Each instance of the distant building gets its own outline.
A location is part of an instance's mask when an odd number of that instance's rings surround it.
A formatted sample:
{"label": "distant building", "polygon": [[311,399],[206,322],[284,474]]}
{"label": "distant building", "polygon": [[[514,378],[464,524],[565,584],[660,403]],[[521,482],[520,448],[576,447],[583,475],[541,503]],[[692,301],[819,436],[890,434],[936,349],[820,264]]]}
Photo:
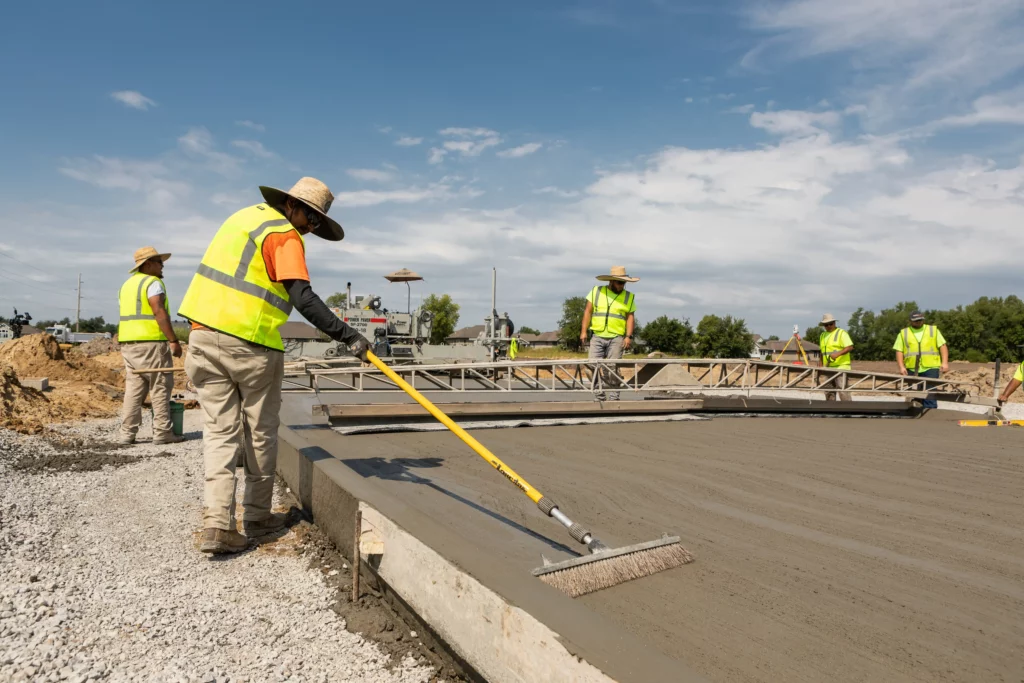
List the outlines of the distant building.
{"label": "distant building", "polygon": [[456,330],[450,336],[446,338],[445,342],[450,345],[472,345],[477,338],[485,331],[485,325],[481,324]]}
{"label": "distant building", "polygon": [[[751,356],[765,360],[789,363],[804,362],[796,341],[791,338],[787,339],[767,341],[759,337],[755,342],[755,349]],[[810,363],[817,364],[821,359],[820,349],[818,345],[802,339],[801,343]],[[785,347],[785,354],[780,355]]]}
{"label": "distant building", "polygon": [[525,333],[520,335],[523,340],[529,343],[530,348],[554,348],[558,346],[559,342],[559,333],[556,331],[540,333],[539,335]]}

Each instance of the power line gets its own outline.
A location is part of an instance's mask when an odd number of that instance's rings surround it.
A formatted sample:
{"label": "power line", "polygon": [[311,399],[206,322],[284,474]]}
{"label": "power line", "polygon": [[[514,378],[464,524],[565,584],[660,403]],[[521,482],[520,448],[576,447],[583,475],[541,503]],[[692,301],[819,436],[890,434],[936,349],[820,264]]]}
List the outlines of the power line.
{"label": "power line", "polygon": [[10,255],[3,251],[0,251],[0,255],[8,258],[34,269],[45,274],[49,275],[50,273],[29,263],[25,262]]}
{"label": "power line", "polygon": [[0,271],[0,277],[24,286],[30,286],[34,289],[45,292],[61,295],[69,294],[72,292],[63,292],[45,287],[33,281],[27,281],[22,278],[11,277],[10,275],[5,275],[4,271]]}

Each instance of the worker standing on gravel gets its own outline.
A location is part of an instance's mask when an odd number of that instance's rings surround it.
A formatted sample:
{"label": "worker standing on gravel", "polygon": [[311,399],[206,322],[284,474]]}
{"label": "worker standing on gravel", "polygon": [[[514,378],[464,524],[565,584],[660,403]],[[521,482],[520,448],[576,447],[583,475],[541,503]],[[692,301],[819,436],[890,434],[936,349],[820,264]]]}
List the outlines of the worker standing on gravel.
{"label": "worker standing on gravel", "polygon": [[[339,319],[310,288],[303,236],[310,233],[329,241],[341,241],[345,235],[341,226],[326,215],[334,198],[327,186],[316,178],[301,178],[288,192],[260,186],[265,202],[245,208],[229,217],[214,236],[185,295],[179,314],[193,323],[185,369],[197,390],[204,420],[205,510],[200,551],[214,553],[237,552],[246,548],[247,540],[283,529],[285,517],[271,512],[278,446],[279,414],[284,366],[284,348],[279,329],[294,307],[311,323],[333,339],[349,345],[353,354],[365,361],[369,345],[359,333]],[[243,535],[237,532],[235,516],[235,466],[237,453],[244,452],[245,492],[243,503]]]}
{"label": "worker standing on gravel", "polygon": [[[919,376],[939,379],[940,372],[945,373],[949,371],[947,342],[935,325],[924,325],[925,316],[919,311],[912,311],[910,318],[910,327],[902,329],[892,348],[896,351],[896,359],[901,375]],[[925,399],[922,404],[924,408],[938,408],[935,400]]]}
{"label": "worker standing on gravel", "polygon": [[165,286],[162,279],[164,263],[172,254],[160,254],[154,247],[143,247],[134,253],[135,267],[130,270],[131,276],[121,287],[119,295],[119,314],[118,341],[125,364],[125,389],[121,423],[118,442],[125,445],[134,443],[141,423],[143,402],[149,393],[153,410],[153,444],[179,443],[184,438],[173,434],[170,412],[170,403],[174,380],[172,373],[158,373],[136,374],[134,370],[140,370],[172,367],[172,356],[181,357],[182,349],[174,333],[170,319]]}
{"label": "worker standing on gravel", "polygon": [[[826,313],[819,323],[824,329],[819,339],[822,367],[831,369],[849,371],[852,366],[851,353],[853,349],[853,342],[847,331],[837,326],[837,322],[833,315]],[[847,384],[847,377],[844,372],[835,376],[831,383],[838,391],[826,391],[826,400],[849,400],[849,394],[843,391]]]}
{"label": "worker standing on gravel", "polygon": [[[624,266],[613,266],[608,275],[600,275],[595,279],[609,284],[595,287],[587,295],[580,336],[581,344],[586,345],[588,341],[588,333],[592,334],[589,341],[589,359],[622,359],[623,352],[631,348],[635,322],[635,295],[625,289],[625,284],[638,282],[639,278],[628,276]],[[605,400],[606,395],[602,388],[606,384],[617,384],[606,371],[602,370],[595,397],[599,400]],[[606,397],[610,400],[619,400],[619,391],[610,391]]]}

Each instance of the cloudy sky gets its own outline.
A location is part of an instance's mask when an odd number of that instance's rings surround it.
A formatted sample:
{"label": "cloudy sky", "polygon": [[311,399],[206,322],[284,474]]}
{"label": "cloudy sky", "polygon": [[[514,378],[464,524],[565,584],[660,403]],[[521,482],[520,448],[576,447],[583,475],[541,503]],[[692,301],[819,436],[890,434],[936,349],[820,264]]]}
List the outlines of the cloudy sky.
{"label": "cloudy sky", "polygon": [[387,306],[404,307],[404,286],[388,284],[381,275],[405,266],[427,277],[413,293],[448,292],[463,305],[463,324],[478,324],[489,305],[491,266],[499,268],[499,306],[519,323],[552,330],[565,297],[588,292],[595,275],[621,263],[636,275],[640,321],[664,314],[697,320],[706,313],[737,314],[763,335],[811,325],[826,310],[844,320],[858,305],[876,309],[909,298],[926,307],[946,307],[987,295],[1019,294],[1024,242],[1024,5],[1018,0],[775,0],[607,0],[591,2],[408,2],[385,3],[66,3],[58,14],[48,3],[18,3],[5,10],[5,38],[0,44],[0,200],[0,310],[27,309],[37,318],[73,316],[78,273],[83,279],[82,315],[117,319],[116,294],[136,248],[147,244],[175,253],[166,270],[173,305],[180,298],[210,237],[229,214],[259,200],[257,184],[288,188],[301,175],[317,175],[338,195],[331,213],[347,228],[343,243],[307,242],[314,289],[325,296],[353,281],[354,291],[381,294]]}

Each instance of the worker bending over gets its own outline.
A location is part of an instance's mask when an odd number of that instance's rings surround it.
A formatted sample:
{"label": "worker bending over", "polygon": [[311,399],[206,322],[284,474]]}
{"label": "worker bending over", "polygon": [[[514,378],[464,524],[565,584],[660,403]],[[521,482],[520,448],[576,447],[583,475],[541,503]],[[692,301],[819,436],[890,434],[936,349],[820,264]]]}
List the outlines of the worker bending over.
{"label": "worker bending over", "polygon": [[[608,275],[599,275],[596,279],[609,284],[595,287],[587,295],[580,336],[581,344],[586,345],[590,334],[588,358],[593,359],[621,359],[624,351],[631,349],[635,323],[635,296],[625,289],[625,284],[638,282],[639,278],[628,276],[624,266],[613,266]],[[598,400],[605,400],[606,396],[603,388],[605,384],[619,385],[619,379],[612,380],[609,374],[603,370],[595,375],[595,395]],[[607,398],[614,401],[619,399],[619,391],[612,391],[607,394]]]}
{"label": "worker bending over", "polygon": [[171,372],[136,374],[136,370],[168,368],[173,365],[172,357],[181,357],[182,350],[172,328],[165,286],[162,279],[164,262],[170,258],[170,253],[160,254],[154,247],[143,247],[134,253],[135,266],[129,271],[131,275],[119,291],[119,312],[118,341],[125,364],[125,390],[118,442],[125,445],[134,443],[142,420],[142,408],[145,398],[149,393],[153,410],[153,444],[179,443],[184,438],[173,434],[170,413],[170,403],[174,380]]}
{"label": "worker bending over", "polygon": [[[279,330],[294,307],[313,325],[335,340],[349,345],[352,353],[365,361],[369,343],[356,331],[334,315],[310,287],[303,236],[311,232],[327,241],[341,241],[345,235],[341,225],[326,216],[334,197],[326,185],[315,178],[301,178],[287,193],[270,187],[259,187],[266,202],[245,208],[228,218],[213,238],[186,293],[178,314],[191,321],[190,350],[184,368],[196,387],[203,412],[205,476],[203,532],[200,551],[214,553],[237,552],[245,548],[249,539],[282,529],[285,517],[271,512],[278,446],[279,414],[284,366],[284,348]],[[243,535],[238,533],[234,514],[236,455],[244,454],[245,492],[243,503]]]}
{"label": "worker bending over", "polygon": [[[853,342],[847,331],[837,326],[837,322],[833,315],[826,313],[819,324],[825,329],[819,339],[822,367],[831,369],[849,371],[852,366],[852,358]],[[850,400],[848,392],[843,391],[847,384],[847,376],[842,372],[832,380],[831,385],[840,391],[826,391],[826,400]]]}
{"label": "worker bending over", "polygon": [[[912,311],[910,318],[910,327],[903,329],[899,334],[892,348],[896,351],[896,359],[901,375],[918,376],[938,379],[941,373],[949,372],[948,357],[948,349],[945,339],[935,325],[924,325],[925,316],[919,311]],[[923,408],[937,408],[937,400],[926,399],[922,402]]]}

